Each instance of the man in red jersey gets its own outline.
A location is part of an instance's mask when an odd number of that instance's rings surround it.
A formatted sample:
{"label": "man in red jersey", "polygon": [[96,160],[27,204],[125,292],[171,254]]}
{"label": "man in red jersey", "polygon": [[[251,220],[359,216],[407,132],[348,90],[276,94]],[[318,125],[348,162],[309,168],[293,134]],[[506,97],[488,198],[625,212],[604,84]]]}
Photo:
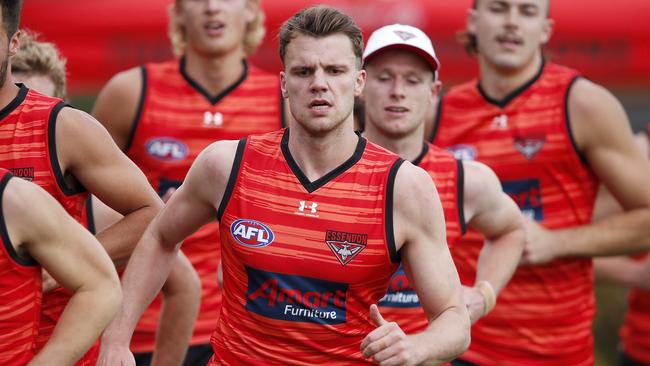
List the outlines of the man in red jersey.
{"label": "man in red jersey", "polygon": [[[138,317],[161,284],[180,241],[216,215],[221,225],[224,301],[212,340],[215,355],[210,364],[348,364],[371,363],[393,364],[442,363],[463,351],[469,340],[469,321],[456,275],[445,241],[443,213],[434,187],[427,173],[353,133],[353,96],[361,94],[366,74],[361,68],[362,33],[349,17],[329,7],[313,7],[298,12],[284,24],[280,33],[280,54],[285,67],[281,75],[283,96],[288,100],[293,119],[292,128],[240,140],[217,142],[205,150],[194,163],[183,184],[144,235],[124,277],[126,300],[124,309],[103,335],[105,348],[99,365],[133,365],[127,342]],[[395,323],[385,322],[374,304],[384,295],[389,279],[401,259],[418,294],[430,324],[425,331],[407,336]]]}
{"label": "man in red jersey", "polygon": [[[501,294],[496,308],[472,328],[472,346],[461,358],[464,362],[482,365],[590,365],[594,363],[591,324],[594,312],[591,257],[632,253],[650,248],[650,191],[636,182],[650,182],[650,168],[644,158],[634,147],[631,129],[621,105],[607,90],[581,77],[577,71],[544,61],[541,47],[550,39],[553,23],[549,16],[549,0],[479,0],[468,14],[468,48],[477,54],[480,71],[480,79],[452,88],[441,101],[432,137],[433,144],[453,150],[464,159],[482,161],[497,174],[505,191],[512,197],[526,216],[526,240],[522,264]],[[467,249],[463,254],[453,253],[463,283],[470,282],[477,270],[473,262],[482,247],[482,238],[468,237],[455,247]],[[598,182],[603,183],[623,206],[624,212],[593,223],[591,219]]]}
{"label": "man in red jersey", "polygon": [[[7,366],[40,365],[70,365],[80,358],[93,343],[119,309],[121,298],[120,284],[114,268],[104,250],[91,234],[71,218],[53,198],[36,185],[19,179],[12,179],[13,175],[5,169],[0,169],[0,240],[1,244],[0,255],[0,293],[0,363]],[[41,305],[41,266],[73,293],[52,336],[44,347],[35,355],[34,345]]]}
{"label": "man in red jersey", "polygon": [[[12,171],[14,175],[34,182],[42,187],[57,199],[70,215],[83,224],[87,223],[84,203],[89,191],[95,194],[125,216],[120,222],[96,236],[115,263],[125,263],[146,225],[161,206],[161,202],[147,183],[144,176],[130,160],[119,151],[104,128],[91,117],[84,113],[69,107],[59,99],[46,96],[31,90],[21,84],[14,85],[10,69],[10,55],[15,54],[19,45],[18,25],[21,5],[21,1],[2,1],[2,28],[0,32],[0,48],[7,51],[0,56],[0,103],[3,107],[0,118],[3,128],[0,132],[0,143],[4,152],[0,157],[0,165]],[[44,294],[42,315],[36,348],[40,349],[49,338],[70,296],[63,288]],[[92,365],[99,349],[94,346],[88,356],[81,361]]]}
{"label": "man in red jersey", "polygon": [[[367,79],[363,95],[366,115],[364,136],[426,170],[433,179],[442,202],[447,230],[447,242],[450,247],[464,234],[466,225],[484,235],[487,239],[478,262],[477,276],[472,286],[463,287],[464,297],[473,323],[488,312],[494,304],[496,296],[506,284],[519,264],[523,248],[524,232],[522,217],[515,203],[502,191],[499,181],[491,170],[481,163],[468,161],[457,161],[451,153],[424,142],[424,122],[427,114],[437,99],[441,84],[437,78],[439,66],[431,41],[420,29],[406,25],[394,24],[377,29],[370,37],[364,52],[364,67],[367,73]],[[404,280],[403,270],[399,270],[393,277],[387,294],[379,305],[386,318],[398,322],[404,329],[418,331],[426,327],[427,323],[416,297],[408,296],[414,291]]]}
{"label": "man in red jersey", "polygon": [[[179,257],[162,289],[164,301],[164,308],[160,320],[160,332],[166,334],[171,333],[174,337],[159,337],[158,349],[161,356],[166,356],[165,361],[172,365],[176,365],[180,363],[189,342],[198,310],[200,298],[200,282],[191,264],[183,254],[179,252]],[[11,57],[12,73],[15,81],[24,84],[28,87],[47,95],[51,95],[62,99],[66,98],[66,80],[65,61],[60,56],[55,46],[50,43],[38,41],[35,35],[22,29],[19,39],[20,46],[16,54]],[[102,210],[93,210],[87,204],[88,216],[88,227],[91,232],[98,233],[104,231],[123,217],[102,203]],[[59,286],[51,277],[46,276],[43,285],[45,292]],[[176,358],[170,357],[174,351],[182,354]]]}
{"label": "man in red jersey", "polygon": [[[257,0],[209,1],[176,0],[170,10],[170,35],[175,53],[179,58],[160,63],[152,63],[117,74],[104,88],[99,96],[93,113],[107,128],[118,145],[146,174],[150,183],[161,196],[168,196],[180,185],[197,155],[213,141],[239,139],[250,134],[274,131],[282,127],[282,105],[278,77],[260,70],[249,63],[246,58],[254,53],[265,33],[263,23],[264,15]],[[212,355],[209,339],[219,315],[221,296],[216,274],[220,261],[218,223],[211,222],[186,240],[184,250],[199,274],[202,284],[202,298],[200,310],[184,365],[205,364]],[[132,347],[139,365],[148,365],[156,342],[164,342],[164,338],[155,338],[161,303],[157,300],[143,316],[133,336]],[[156,347],[166,352],[162,359],[177,358],[179,354],[172,354],[174,347]],[[171,331],[165,336],[176,337]],[[180,344],[172,339],[169,344]]]}
{"label": "man in red jersey", "polygon": [[[601,281],[612,282],[631,288],[624,324],[620,332],[621,344],[618,365],[623,366],[645,366],[650,365],[650,314],[648,310],[650,306],[650,256],[645,253],[635,257],[624,256],[595,258],[594,262],[595,278]],[[601,186],[596,201],[593,217],[595,221],[622,211],[621,206],[607,189]],[[647,130],[635,134],[635,140],[637,146],[644,156],[650,157],[650,143]]]}

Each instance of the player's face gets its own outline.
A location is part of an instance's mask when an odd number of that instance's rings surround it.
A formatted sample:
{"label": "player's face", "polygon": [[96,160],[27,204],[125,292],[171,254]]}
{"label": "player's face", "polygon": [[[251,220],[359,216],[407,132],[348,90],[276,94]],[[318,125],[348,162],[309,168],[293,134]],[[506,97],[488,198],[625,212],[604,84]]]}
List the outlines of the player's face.
{"label": "player's face", "polygon": [[33,74],[32,75],[21,73],[13,73],[13,77],[15,82],[22,83],[29,88],[37,91],[43,94],[50,96],[54,96],[55,92],[55,87],[54,83],[51,78],[45,75]]}
{"label": "player's face", "polygon": [[354,97],[360,94],[365,81],[365,71],[357,69],[357,62],[350,39],[343,34],[336,34],[321,38],[316,38],[304,35],[299,35],[290,41],[286,49],[284,70],[281,74],[281,84],[283,96],[288,98],[291,113],[296,122],[303,128],[313,135],[321,135],[335,129],[347,120],[351,120],[354,101]]}
{"label": "player's face", "polygon": [[434,82],[433,73],[426,61],[411,52],[400,50],[388,50],[374,57],[366,66],[367,74],[367,80],[363,95],[366,111],[366,123],[372,126],[385,135],[397,138],[416,133],[425,120],[428,110],[430,110],[436,97],[439,83]]}
{"label": "player's face", "polygon": [[182,0],[175,13],[177,22],[184,28],[187,47],[200,54],[211,55],[222,55],[242,49],[247,24],[254,19],[256,8],[247,0]]}
{"label": "player's face", "polygon": [[549,40],[552,28],[552,21],[547,18],[548,0],[480,0],[476,9],[469,12],[468,30],[476,36],[479,55],[482,59],[496,68],[511,71],[520,69],[532,62],[541,51],[541,46]]}

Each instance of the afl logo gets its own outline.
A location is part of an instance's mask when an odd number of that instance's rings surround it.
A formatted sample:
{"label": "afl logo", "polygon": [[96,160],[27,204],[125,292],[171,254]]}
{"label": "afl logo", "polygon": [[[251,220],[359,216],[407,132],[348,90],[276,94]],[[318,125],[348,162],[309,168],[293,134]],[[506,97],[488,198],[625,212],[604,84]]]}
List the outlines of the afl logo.
{"label": "afl logo", "polygon": [[146,149],[149,155],[150,155],[156,159],[166,161],[173,161],[183,159],[188,155],[188,147],[181,141],[175,139],[165,137],[155,138],[146,142]]}
{"label": "afl logo", "polygon": [[272,243],[274,239],[274,234],[268,226],[258,221],[247,219],[238,219],[231,224],[231,233],[234,239],[241,245],[251,248],[259,248],[264,247]]}
{"label": "afl logo", "polygon": [[466,160],[470,161],[475,160],[477,154],[476,150],[473,146],[465,144],[461,144],[457,145],[454,145],[447,148],[450,153],[454,154],[455,158],[459,160]]}

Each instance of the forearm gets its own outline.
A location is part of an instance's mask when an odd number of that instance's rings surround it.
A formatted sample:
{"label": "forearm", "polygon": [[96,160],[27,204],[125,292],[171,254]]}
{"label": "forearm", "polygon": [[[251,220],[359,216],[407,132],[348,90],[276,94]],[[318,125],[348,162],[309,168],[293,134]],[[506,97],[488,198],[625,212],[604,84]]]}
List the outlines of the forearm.
{"label": "forearm", "polygon": [[100,233],[96,236],[117,268],[125,265],[129,259],[138,241],[149,224],[161,208],[157,206],[146,206],[128,214],[113,225]]}
{"label": "forearm", "polygon": [[134,329],[143,312],[159,291],[168,275],[171,265],[177,254],[178,246],[165,246],[148,231],[143,236],[141,242],[136,248],[122,278],[122,287],[124,298],[123,304],[115,319],[111,323],[103,335],[103,342],[128,345]]}
{"label": "forearm", "polygon": [[422,363],[419,365],[439,365],[456,358],[464,352],[469,345],[470,339],[470,324],[464,310],[454,307],[450,307],[444,311],[436,318],[431,320],[429,326],[425,331],[413,335],[419,344],[418,349],[423,350]]}
{"label": "forearm", "polygon": [[29,366],[44,365],[71,365],[79,359],[99,337],[104,329],[113,318],[119,309],[122,297],[121,292],[117,283],[103,283],[90,290],[78,290],[70,299],[50,339],[38,355],[30,362]]}
{"label": "forearm", "polygon": [[554,243],[556,257],[582,257],[624,255],[637,253],[650,250],[650,209],[635,209],[608,217],[590,224],[573,228],[553,230],[555,238]]}
{"label": "forearm", "polygon": [[483,281],[489,282],[497,295],[509,281],[519,264],[524,246],[524,234],[523,230],[514,230],[498,237],[487,239],[480,253],[477,264],[477,271],[475,283]]}
{"label": "forearm", "polygon": [[201,293],[201,285],[200,280],[189,261],[180,253],[162,290],[163,296],[163,304],[156,336],[156,343],[152,363],[155,366],[168,365],[172,366],[182,364],[190,342],[200,305]]}
{"label": "forearm", "polygon": [[642,263],[627,257],[604,257],[594,259],[594,270],[595,276],[598,281],[610,282],[627,286],[636,286],[642,270]]}

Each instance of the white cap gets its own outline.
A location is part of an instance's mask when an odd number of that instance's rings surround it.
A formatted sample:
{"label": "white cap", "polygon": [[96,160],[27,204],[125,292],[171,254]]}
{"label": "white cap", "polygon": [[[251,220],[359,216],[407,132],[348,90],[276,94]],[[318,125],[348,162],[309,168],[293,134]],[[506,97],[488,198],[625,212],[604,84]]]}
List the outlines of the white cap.
{"label": "white cap", "polygon": [[405,49],[414,52],[425,59],[430,65],[433,71],[437,72],[440,67],[440,64],[437,58],[431,41],[427,35],[419,29],[413,26],[398,24],[393,24],[382,27],[373,32],[367,42],[363,55],[363,59],[364,63],[382,50],[393,49]]}

